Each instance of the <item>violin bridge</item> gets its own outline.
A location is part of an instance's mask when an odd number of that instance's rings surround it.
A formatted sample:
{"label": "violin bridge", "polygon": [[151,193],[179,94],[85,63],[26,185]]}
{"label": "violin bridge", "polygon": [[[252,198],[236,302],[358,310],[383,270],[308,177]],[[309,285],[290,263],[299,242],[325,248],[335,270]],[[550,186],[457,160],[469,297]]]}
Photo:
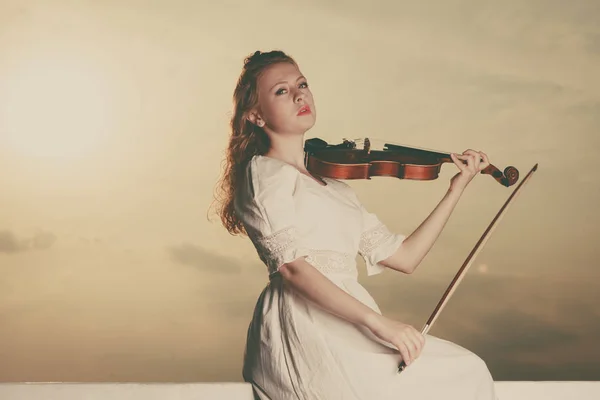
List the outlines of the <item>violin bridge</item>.
{"label": "violin bridge", "polygon": [[360,138],[350,141],[354,143],[355,143],[354,148],[357,149],[363,150],[368,154],[370,154],[371,148],[371,143],[369,139],[367,138]]}

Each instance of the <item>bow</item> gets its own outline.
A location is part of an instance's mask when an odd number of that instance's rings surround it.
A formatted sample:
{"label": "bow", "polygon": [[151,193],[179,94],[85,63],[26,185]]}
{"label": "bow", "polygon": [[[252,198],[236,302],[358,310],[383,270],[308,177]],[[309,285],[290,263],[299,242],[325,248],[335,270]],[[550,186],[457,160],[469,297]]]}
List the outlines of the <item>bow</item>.
{"label": "bow", "polygon": [[[472,250],[448,287],[421,331],[422,336],[427,333],[454,292],[457,286],[463,278],[468,269],[471,265],[475,257],[481,250],[498,222],[504,214],[505,211],[515,198],[524,185],[530,178],[533,173],[537,170],[538,165],[537,162],[511,194],[489,225]],[[398,373],[400,373],[407,367],[403,360],[398,367]]]}

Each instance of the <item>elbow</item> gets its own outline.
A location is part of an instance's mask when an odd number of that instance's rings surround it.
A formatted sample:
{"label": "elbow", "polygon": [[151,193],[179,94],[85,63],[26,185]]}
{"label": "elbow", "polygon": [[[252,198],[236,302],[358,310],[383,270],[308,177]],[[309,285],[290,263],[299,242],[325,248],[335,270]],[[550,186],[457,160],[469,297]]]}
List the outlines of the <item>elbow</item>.
{"label": "elbow", "polygon": [[412,274],[416,269],[416,265],[410,264],[404,262],[402,263],[395,263],[391,268],[408,275]]}
{"label": "elbow", "polygon": [[301,265],[301,258],[296,260],[283,264],[279,267],[278,271],[280,275],[283,280],[288,281],[292,280],[302,269],[300,263]]}
{"label": "elbow", "polygon": [[413,262],[408,255],[401,246],[394,254],[381,263],[387,267],[394,270],[401,272],[405,274],[412,274],[416,269],[418,265],[418,262]]}
{"label": "elbow", "polygon": [[407,274],[412,274],[416,269],[416,265],[409,264],[405,262],[401,262],[396,260],[392,257],[391,257],[386,260],[380,262],[381,264],[390,269]]}
{"label": "elbow", "polygon": [[400,271],[406,274],[413,274],[416,269],[416,265],[403,265],[402,267],[401,265]]}
{"label": "elbow", "polygon": [[409,259],[405,259],[401,261],[399,261],[399,270],[404,273],[407,274],[411,274],[415,272],[417,268],[420,263],[420,260]]}
{"label": "elbow", "polygon": [[279,274],[283,280],[288,281],[294,273],[293,268],[290,263],[286,263],[282,265],[281,265],[278,270]]}

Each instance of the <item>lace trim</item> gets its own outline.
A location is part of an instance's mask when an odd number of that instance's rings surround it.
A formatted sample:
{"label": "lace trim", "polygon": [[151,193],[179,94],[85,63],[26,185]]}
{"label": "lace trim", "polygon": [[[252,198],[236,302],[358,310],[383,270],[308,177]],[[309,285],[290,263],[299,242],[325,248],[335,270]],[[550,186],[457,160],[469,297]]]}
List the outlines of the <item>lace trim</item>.
{"label": "lace trim", "polygon": [[291,226],[282,229],[268,236],[258,237],[254,241],[258,251],[262,258],[264,257],[272,259],[279,259],[285,252],[295,241],[295,228]]}
{"label": "lace trim", "polygon": [[383,223],[379,223],[379,224],[372,228],[364,232],[361,236],[359,244],[359,251],[362,256],[367,256],[384,241],[389,238],[392,234]]}
{"label": "lace trim", "polygon": [[283,264],[303,255],[306,256],[306,261],[312,265],[321,272],[325,274],[330,273],[340,273],[353,274],[357,273],[355,255],[328,250],[315,250],[303,248],[297,248],[296,243],[296,230],[292,225],[267,236],[256,236],[253,240],[260,258],[267,266],[270,274],[276,273],[279,267]]}
{"label": "lace trim", "polygon": [[309,250],[309,254],[306,258],[306,261],[323,273],[346,273],[353,274],[357,273],[355,256],[349,254],[326,250]]}

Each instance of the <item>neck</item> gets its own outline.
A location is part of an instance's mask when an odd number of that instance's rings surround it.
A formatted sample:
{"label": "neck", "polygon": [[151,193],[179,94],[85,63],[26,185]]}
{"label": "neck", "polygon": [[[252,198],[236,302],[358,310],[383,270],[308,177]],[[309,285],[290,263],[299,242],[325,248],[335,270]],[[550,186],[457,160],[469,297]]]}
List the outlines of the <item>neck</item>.
{"label": "neck", "polygon": [[302,171],[306,171],[306,168],[304,164],[304,134],[300,135],[270,135],[271,143],[270,150],[264,155],[269,157],[278,159],[291,165]]}

